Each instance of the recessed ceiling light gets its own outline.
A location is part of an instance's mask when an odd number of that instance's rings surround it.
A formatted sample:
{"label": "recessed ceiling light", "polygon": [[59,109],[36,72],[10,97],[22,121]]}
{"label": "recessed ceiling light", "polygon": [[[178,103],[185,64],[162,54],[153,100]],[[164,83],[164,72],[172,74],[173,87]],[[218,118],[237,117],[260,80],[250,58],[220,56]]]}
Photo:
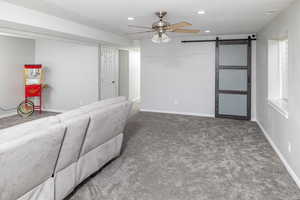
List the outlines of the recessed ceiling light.
{"label": "recessed ceiling light", "polygon": [[212,31],[209,30],[205,30],[205,33],[210,33]]}
{"label": "recessed ceiling light", "polygon": [[130,21],[132,21],[136,18],[132,17],[128,17],[129,22]]}
{"label": "recessed ceiling light", "polygon": [[205,10],[200,10],[197,12],[200,16],[201,15],[205,14]]}

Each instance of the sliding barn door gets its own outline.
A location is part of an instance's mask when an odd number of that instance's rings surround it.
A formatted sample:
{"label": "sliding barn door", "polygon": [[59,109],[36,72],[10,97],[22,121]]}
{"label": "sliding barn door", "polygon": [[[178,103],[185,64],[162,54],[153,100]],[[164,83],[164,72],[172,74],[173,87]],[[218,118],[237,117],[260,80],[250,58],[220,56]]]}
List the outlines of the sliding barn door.
{"label": "sliding barn door", "polygon": [[101,99],[105,99],[114,97],[118,96],[119,92],[118,93],[119,71],[119,53],[118,49],[113,47],[101,46],[100,51],[101,56],[100,79],[100,93]]}
{"label": "sliding barn door", "polygon": [[216,44],[216,84],[215,113],[216,117],[249,120],[251,119],[251,39],[245,40],[227,40],[221,41],[217,39]]}

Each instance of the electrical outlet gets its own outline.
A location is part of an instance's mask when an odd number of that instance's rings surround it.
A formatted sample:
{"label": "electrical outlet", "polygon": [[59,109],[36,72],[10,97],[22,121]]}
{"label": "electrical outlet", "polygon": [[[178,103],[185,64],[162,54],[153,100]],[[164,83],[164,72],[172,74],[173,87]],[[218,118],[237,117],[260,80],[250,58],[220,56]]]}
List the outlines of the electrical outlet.
{"label": "electrical outlet", "polygon": [[288,150],[290,154],[292,150],[291,144],[292,143],[288,142]]}
{"label": "electrical outlet", "polygon": [[178,105],[179,103],[179,102],[176,98],[174,101],[174,105]]}

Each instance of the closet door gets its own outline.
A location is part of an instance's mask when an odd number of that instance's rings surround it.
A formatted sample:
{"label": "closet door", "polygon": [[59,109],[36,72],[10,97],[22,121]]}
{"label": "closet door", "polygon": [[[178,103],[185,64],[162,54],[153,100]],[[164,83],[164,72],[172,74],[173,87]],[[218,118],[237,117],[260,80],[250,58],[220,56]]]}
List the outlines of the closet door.
{"label": "closet door", "polygon": [[100,74],[100,89],[101,99],[105,99],[115,97],[119,95],[118,89],[119,75],[119,52],[117,48],[105,46],[101,46],[100,51],[101,56],[100,61],[101,59]]}
{"label": "closet door", "polygon": [[216,40],[216,88],[215,95],[216,93],[215,104],[215,113],[216,117],[250,120],[251,118],[251,39],[246,40],[242,40],[222,41]]}

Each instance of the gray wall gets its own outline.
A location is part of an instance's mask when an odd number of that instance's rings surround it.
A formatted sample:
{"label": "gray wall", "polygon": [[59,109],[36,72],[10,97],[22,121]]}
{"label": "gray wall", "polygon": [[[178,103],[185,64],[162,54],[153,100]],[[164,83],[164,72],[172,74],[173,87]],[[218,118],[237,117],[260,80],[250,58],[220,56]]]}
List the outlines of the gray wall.
{"label": "gray wall", "polygon": [[[0,36],[0,90],[0,107],[11,108],[16,107],[24,98],[24,85],[23,68],[24,64],[30,64],[34,63],[35,59],[35,44],[34,40],[28,39],[18,38],[14,37]],[[15,110],[4,112],[0,110],[0,117],[11,113],[15,113],[17,111]]]}
{"label": "gray wall", "polygon": [[[300,58],[299,54],[300,50],[300,1],[295,1],[290,7],[272,21],[271,23],[258,33],[257,50],[257,119],[263,127],[267,134],[290,168],[290,171],[293,175],[296,180],[300,175],[300,161],[299,157],[300,153],[300,94],[299,90],[300,82]],[[267,44],[268,40],[280,38],[288,33],[289,40],[289,78],[288,82],[289,100],[288,110],[289,114],[289,118],[287,119],[269,105],[267,101],[268,90],[268,65]],[[291,152],[288,151],[288,144],[291,143]]]}

